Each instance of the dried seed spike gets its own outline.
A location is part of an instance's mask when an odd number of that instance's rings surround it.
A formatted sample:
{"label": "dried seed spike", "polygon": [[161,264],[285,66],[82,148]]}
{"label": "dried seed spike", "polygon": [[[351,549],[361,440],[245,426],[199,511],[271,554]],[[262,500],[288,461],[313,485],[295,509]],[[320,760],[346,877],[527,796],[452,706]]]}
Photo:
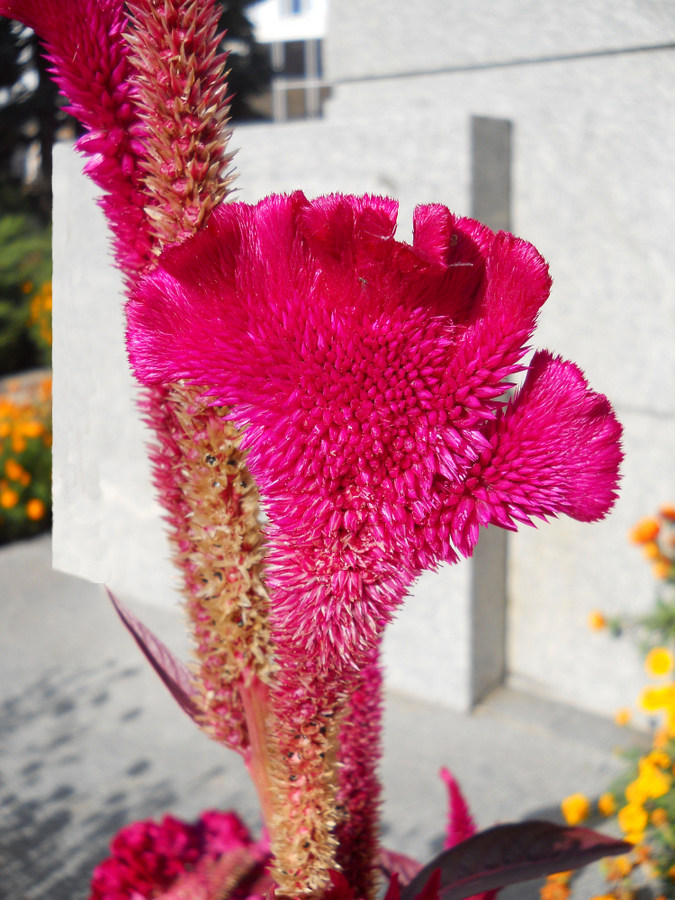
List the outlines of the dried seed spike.
{"label": "dried seed spike", "polygon": [[220,40],[217,30],[219,16],[213,1],[185,3],[180,0],[164,0],[163,8],[152,0],[131,0],[129,7],[133,25],[129,35],[129,61],[134,72],[132,79],[137,90],[137,107],[145,130],[144,142],[148,148],[144,179],[148,209],[158,246],[184,239],[198,229],[210,212],[228,193],[233,177],[230,171],[232,155],[227,148],[230,135],[227,90],[224,73],[225,55],[216,53]]}

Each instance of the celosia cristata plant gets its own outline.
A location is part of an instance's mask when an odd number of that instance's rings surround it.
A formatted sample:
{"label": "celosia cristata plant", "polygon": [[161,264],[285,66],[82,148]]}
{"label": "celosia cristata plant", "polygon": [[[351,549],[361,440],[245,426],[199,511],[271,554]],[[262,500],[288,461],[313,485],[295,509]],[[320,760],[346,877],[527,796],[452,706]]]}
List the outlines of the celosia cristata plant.
{"label": "celosia cristata plant", "polygon": [[[270,883],[279,896],[372,898],[378,889],[378,867],[392,874],[391,899],[419,867],[378,850],[378,778],[381,697],[380,642],[385,628],[420,572],[471,554],[483,525],[506,527],[564,513],[586,522],[602,518],[613,504],[618,478],[620,428],[606,398],[592,391],[576,365],[542,351],[526,366],[524,356],[551,284],[546,265],[532,245],[431,204],[417,208],[411,245],[395,240],[397,204],[388,198],[332,195],[309,200],[301,193],[270,197],[253,206],[229,201],[228,106],[212,0],[0,0],[0,10],[36,28],[71,110],[89,130],[77,145],[90,158],[85,169],[104,190],[102,204],[113,230],[115,255],[128,286],[128,347],[132,367],[145,388],[144,413],[158,436],[153,453],[156,486],[167,512],[176,563],[181,568],[198,665],[191,676],[130,615],[119,611],[181,704],[212,737],[243,755],[257,789],[270,842]],[[601,838],[529,823],[516,830],[472,836],[473,862],[457,884],[457,849],[412,879],[402,896],[466,896],[504,884],[515,873],[494,860],[513,859],[512,837],[529,847],[529,875],[574,866],[596,854]],[[183,872],[162,896],[230,896],[240,882],[198,887],[193,872]],[[504,400],[512,376],[528,370],[517,394]],[[258,494],[263,497],[268,524],[261,531]],[[492,862],[482,870],[480,847]]]}

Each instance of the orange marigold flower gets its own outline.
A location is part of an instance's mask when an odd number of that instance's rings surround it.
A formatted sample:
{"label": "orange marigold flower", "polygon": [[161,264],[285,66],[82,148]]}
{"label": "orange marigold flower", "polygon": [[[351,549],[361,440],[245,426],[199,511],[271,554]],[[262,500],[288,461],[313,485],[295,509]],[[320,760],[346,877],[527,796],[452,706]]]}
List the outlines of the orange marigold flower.
{"label": "orange marigold flower", "polygon": [[637,864],[641,865],[647,863],[651,858],[651,850],[649,846],[645,844],[642,844],[635,848],[634,853],[635,858]]}
{"label": "orange marigold flower", "polygon": [[646,758],[650,762],[654,765],[665,769],[669,768],[671,764],[671,759],[668,753],[664,752],[663,749],[658,749],[658,748],[651,751]]}
{"label": "orange marigold flower", "polygon": [[613,881],[621,880],[629,875],[634,868],[634,864],[630,857],[624,854],[608,861],[607,872],[607,876],[608,880]]}
{"label": "orange marigold flower", "polygon": [[647,517],[640,520],[629,532],[629,538],[631,542],[638,544],[643,544],[647,542],[652,541],[656,538],[660,530],[660,524],[658,520],[652,517]]}
{"label": "orange marigold flower", "polygon": [[657,808],[652,811],[651,816],[651,821],[654,826],[659,827],[666,825],[668,822],[668,816],[666,812],[663,808]]}
{"label": "orange marigold flower", "polygon": [[668,578],[672,569],[672,564],[670,560],[663,558],[654,562],[652,566],[652,573],[656,579],[663,580]]}
{"label": "orange marigold flower", "polygon": [[653,648],[649,651],[645,659],[645,670],[650,677],[660,677],[667,674],[672,670],[674,663],[673,655],[669,649],[661,646]]}
{"label": "orange marigold flower", "polygon": [[616,811],[616,802],[613,794],[608,792],[601,795],[598,800],[598,808],[601,814],[606,817],[613,815]]}
{"label": "orange marigold flower", "polygon": [[652,743],[654,747],[658,750],[665,748],[670,739],[668,729],[667,727],[661,727],[655,732]]}
{"label": "orange marigold flower", "polygon": [[627,725],[631,718],[631,713],[630,709],[624,707],[617,710],[614,715],[614,720],[617,725],[622,726]]}
{"label": "orange marigold flower", "polygon": [[16,506],[19,500],[19,495],[12,489],[7,488],[0,493],[0,506],[5,509],[10,509]]}
{"label": "orange marigold flower", "polygon": [[23,468],[14,458],[9,458],[5,464],[5,471],[9,479],[16,481],[20,481],[21,477],[26,473]]}
{"label": "orange marigold flower", "polygon": [[647,541],[642,547],[642,551],[643,555],[646,559],[651,561],[660,558],[661,554],[661,551],[657,542],[653,541]]}
{"label": "orange marigold flower", "polygon": [[662,506],[659,511],[660,516],[665,519],[671,521],[675,521],[675,506],[668,504]]}
{"label": "orange marigold flower", "polygon": [[567,900],[571,892],[568,881],[561,881],[554,875],[548,877],[547,880],[540,890],[540,896],[541,900]]}
{"label": "orange marigold flower", "polygon": [[561,810],[567,824],[572,825],[576,825],[588,818],[591,809],[589,799],[581,793],[574,793],[563,800],[561,804]]}
{"label": "orange marigold flower", "polygon": [[38,421],[29,421],[21,424],[21,431],[25,437],[38,437],[42,435],[44,431],[44,425]]}
{"label": "orange marigold flower", "polygon": [[26,514],[28,518],[34,521],[38,521],[45,517],[46,511],[46,507],[43,501],[37,498],[31,498],[26,505]]}
{"label": "orange marigold flower", "polygon": [[588,617],[588,625],[590,629],[598,631],[603,629],[606,627],[607,623],[605,616],[598,610],[592,610]]}
{"label": "orange marigold flower", "polygon": [[549,880],[554,881],[558,883],[565,883],[569,882],[572,876],[573,872],[572,870],[567,870],[556,873],[552,873],[547,876]]}

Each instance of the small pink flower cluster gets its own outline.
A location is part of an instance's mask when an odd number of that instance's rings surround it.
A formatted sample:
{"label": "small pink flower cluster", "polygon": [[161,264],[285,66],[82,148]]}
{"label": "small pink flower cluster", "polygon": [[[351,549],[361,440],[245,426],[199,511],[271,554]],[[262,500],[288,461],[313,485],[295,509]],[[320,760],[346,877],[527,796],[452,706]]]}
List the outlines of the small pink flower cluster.
{"label": "small pink flower cluster", "polygon": [[[138,821],[118,831],[111,845],[111,856],[99,864],[94,871],[91,886],[90,900],[137,900],[159,896],[164,892],[170,890],[181,876],[196,869],[205,862],[215,861],[225,854],[248,848],[257,851],[258,867],[262,872],[265,851],[253,841],[247,829],[234,812],[205,811],[195,823],[187,823],[167,814],[159,823],[153,820]],[[238,896],[249,896],[246,891]]]}

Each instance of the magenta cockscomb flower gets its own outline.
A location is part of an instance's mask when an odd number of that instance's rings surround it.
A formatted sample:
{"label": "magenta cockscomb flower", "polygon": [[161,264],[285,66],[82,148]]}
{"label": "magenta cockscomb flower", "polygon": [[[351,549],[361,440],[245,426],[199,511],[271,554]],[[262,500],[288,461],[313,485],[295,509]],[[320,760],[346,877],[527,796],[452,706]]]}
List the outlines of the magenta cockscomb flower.
{"label": "magenta cockscomb flower", "polygon": [[[272,850],[280,865],[273,875],[283,894],[296,895],[326,889],[326,874],[339,854],[336,773],[330,768],[338,738],[335,729],[387,623],[421,570],[471,554],[483,525],[506,526],[564,513],[586,522],[602,517],[614,503],[620,457],[620,428],[606,398],[591,391],[578,367],[544,352],[535,354],[522,388],[508,403],[503,398],[510,377],[523,368],[523,356],[551,284],[546,265],[532,245],[433,205],[416,209],[412,246],[394,240],[397,204],[384,198],[329,196],[311,202],[298,193],[268,198],[255,206],[233,203],[218,208],[200,234],[161,256],[159,267],[140,284],[128,306],[130,359],[141,381],[151,386],[182,380],[199,387],[245,431],[242,443],[268,513],[267,585],[271,598],[272,639],[279,668],[272,697],[276,715],[278,750],[284,764],[275,770],[278,812],[271,824]],[[356,721],[353,747],[373,733]],[[361,783],[376,784],[368,765]],[[361,808],[355,817],[365,822],[371,813]]]}
{"label": "magenta cockscomb flower", "polygon": [[94,869],[90,891],[90,900],[151,900],[159,897],[176,900],[213,900],[217,897],[229,900],[244,900],[249,897],[261,897],[273,886],[265,871],[270,858],[266,842],[255,842],[235,812],[204,811],[196,822],[188,823],[167,814],[161,821],[143,820],[126,826],[115,835],[110,848],[111,854]]}
{"label": "magenta cockscomb flower", "polygon": [[412,247],[394,240],[397,204],[383,198],[328,196],[310,202],[298,193],[266,199],[254,207],[235,203],[219,208],[200,235],[163,256],[159,270],[144,281],[129,305],[129,352],[138,376],[148,385],[183,379],[203,387],[216,403],[229,406],[237,423],[247,429],[243,443],[269,513],[275,636],[281,652],[331,670],[345,670],[361,661],[420,570],[472,553],[482,525],[506,526],[564,513],[586,522],[602,517],[615,501],[620,428],[606,398],[590,391],[578,367],[543,352],[535,355],[523,387],[508,404],[501,399],[510,378],[518,369],[551,284],[546,265],[532,245],[433,205],[416,209]]}

